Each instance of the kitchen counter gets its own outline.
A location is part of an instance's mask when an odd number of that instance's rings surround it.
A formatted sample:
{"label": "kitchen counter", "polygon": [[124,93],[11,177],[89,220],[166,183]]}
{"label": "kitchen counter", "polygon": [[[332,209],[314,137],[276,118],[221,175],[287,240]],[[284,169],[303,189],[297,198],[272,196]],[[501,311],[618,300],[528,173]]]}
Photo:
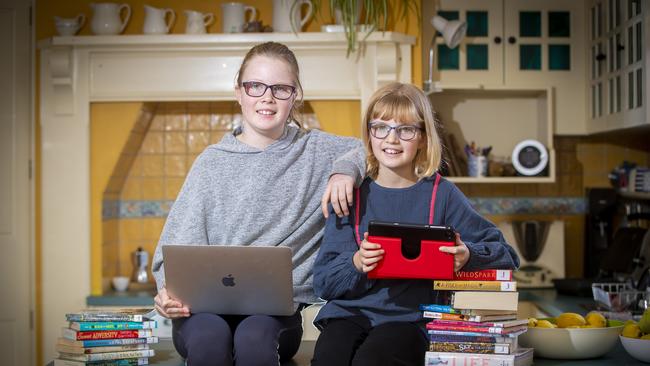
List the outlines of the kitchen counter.
{"label": "kitchen counter", "polygon": [[[574,312],[584,314],[593,309],[594,303],[592,298],[584,297],[560,295],[554,290],[550,289],[542,290],[520,290],[519,300],[533,303],[543,312],[551,316],[556,316],[563,312]],[[544,366],[567,366],[592,365],[596,366],[615,365],[622,366],[647,365],[629,356],[619,341],[614,349],[601,358],[585,360],[555,360],[538,358],[534,358],[534,364]],[[123,293],[109,293],[103,296],[88,296],[86,305],[93,306],[152,306],[154,293],[148,292],[138,292],[134,293],[127,292]],[[150,360],[152,364],[167,366],[180,366],[184,365],[182,358],[176,353],[170,339],[161,339],[160,343],[155,345],[156,355]],[[282,365],[287,366],[309,365],[315,341],[303,341],[297,356],[291,361]]]}

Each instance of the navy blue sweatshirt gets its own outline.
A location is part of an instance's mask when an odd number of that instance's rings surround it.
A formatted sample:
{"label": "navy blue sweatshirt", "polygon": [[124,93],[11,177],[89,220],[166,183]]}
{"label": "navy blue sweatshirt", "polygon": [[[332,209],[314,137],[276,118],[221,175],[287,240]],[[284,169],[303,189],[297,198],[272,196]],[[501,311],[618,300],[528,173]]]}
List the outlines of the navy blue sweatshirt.
{"label": "navy blue sweatshirt", "polygon": [[[367,317],[373,326],[389,322],[422,322],[419,304],[436,302],[436,294],[430,280],[380,279],[368,279],[366,274],[357,271],[352,259],[358,247],[354,231],[356,208],[352,207],[349,216],[340,218],[331,211],[326,224],[323,240],[314,267],[314,289],[317,296],[328,301],[319,312],[314,322],[319,328],[326,319],[361,315]],[[454,184],[441,177],[434,206],[434,225],[453,226],[470,251],[470,258],[462,270],[468,271],[484,269],[513,269],[519,266],[519,260],[514,250],[505,240],[501,232],[490,222],[478,214],[471,206],[467,199]],[[367,177],[360,188],[359,233],[362,239],[370,220],[423,224],[429,223],[429,213],[435,176],[422,179],[409,188],[387,188],[381,186]]]}

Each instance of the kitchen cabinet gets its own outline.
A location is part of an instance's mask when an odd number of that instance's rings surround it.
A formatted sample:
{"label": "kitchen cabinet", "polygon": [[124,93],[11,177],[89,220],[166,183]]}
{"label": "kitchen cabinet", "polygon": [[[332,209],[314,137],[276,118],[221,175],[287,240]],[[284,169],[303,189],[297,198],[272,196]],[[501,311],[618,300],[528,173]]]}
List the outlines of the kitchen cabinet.
{"label": "kitchen cabinet", "polygon": [[[441,37],[436,40],[433,81],[439,81],[440,87],[472,87],[478,89],[487,87],[522,88],[555,88],[555,104],[554,119],[556,134],[580,134],[586,131],[586,80],[584,46],[585,42],[584,1],[540,0],[442,0],[438,2],[423,2],[423,44],[432,39],[434,31],[428,22],[436,13],[449,20],[458,19],[468,22],[467,34],[458,48],[452,50],[445,46]],[[428,46],[423,48],[423,65],[428,65]]]}
{"label": "kitchen cabinet", "polygon": [[587,5],[588,23],[588,67],[589,71],[588,110],[588,132],[592,133],[649,125],[647,85],[650,81],[647,74],[648,66],[648,57],[646,53],[648,48],[650,31],[647,26],[650,18],[649,3],[639,0],[590,0]]}

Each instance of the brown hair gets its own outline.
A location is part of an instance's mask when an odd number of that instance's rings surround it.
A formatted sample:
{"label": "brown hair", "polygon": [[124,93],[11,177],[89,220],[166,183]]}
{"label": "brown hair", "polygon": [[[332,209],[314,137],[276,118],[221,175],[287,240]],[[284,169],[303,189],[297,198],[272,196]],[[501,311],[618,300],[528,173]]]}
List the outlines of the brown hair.
{"label": "brown hair", "polygon": [[255,46],[250,49],[245,56],[239,69],[236,75],[236,88],[242,87],[242,76],[250,61],[257,56],[263,56],[280,59],[288,64],[294,77],[293,83],[296,88],[296,97],[293,103],[287,122],[288,123],[292,121],[301,126],[297,118],[298,110],[302,105],[303,99],[303,90],[299,78],[299,66],[294,53],[284,44],[273,42],[266,42]]}
{"label": "brown hair", "polygon": [[441,152],[442,148],[436,128],[433,109],[426,95],[418,88],[412,85],[394,82],[386,85],[377,90],[371,97],[362,122],[362,136],[366,148],[367,164],[367,175],[374,179],[378,176],[379,164],[372,151],[369,133],[369,123],[376,119],[389,120],[393,119],[402,123],[418,124],[424,127],[426,134],[426,143],[424,147],[418,150],[414,160],[415,173],[418,178],[422,178],[430,176],[439,169],[441,161]]}

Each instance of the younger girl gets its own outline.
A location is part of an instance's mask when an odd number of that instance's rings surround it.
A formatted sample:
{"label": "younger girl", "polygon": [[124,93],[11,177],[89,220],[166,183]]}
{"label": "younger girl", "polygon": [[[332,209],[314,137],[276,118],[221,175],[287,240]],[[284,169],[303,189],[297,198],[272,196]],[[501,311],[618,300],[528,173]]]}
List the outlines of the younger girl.
{"label": "younger girl", "polygon": [[453,226],[457,232],[455,246],[441,247],[441,251],[454,254],[454,270],[476,270],[489,268],[512,269],[519,265],[519,259],[496,227],[473,210],[465,196],[451,183],[437,173],[441,159],[441,146],[436,130],[431,106],[423,92],[410,84],[392,83],[376,91],[372,96],[362,124],[363,137],[367,152],[367,177],[356,194],[348,217],[328,216],[323,240],[314,268],[314,288],[317,295],[328,301],[316,316],[315,323],[322,331],[316,345],[312,365],[422,365],[428,343],[419,304],[436,302],[431,280],[368,279],[366,274],[377,266],[384,253],[380,245],[366,241],[369,220]]}

